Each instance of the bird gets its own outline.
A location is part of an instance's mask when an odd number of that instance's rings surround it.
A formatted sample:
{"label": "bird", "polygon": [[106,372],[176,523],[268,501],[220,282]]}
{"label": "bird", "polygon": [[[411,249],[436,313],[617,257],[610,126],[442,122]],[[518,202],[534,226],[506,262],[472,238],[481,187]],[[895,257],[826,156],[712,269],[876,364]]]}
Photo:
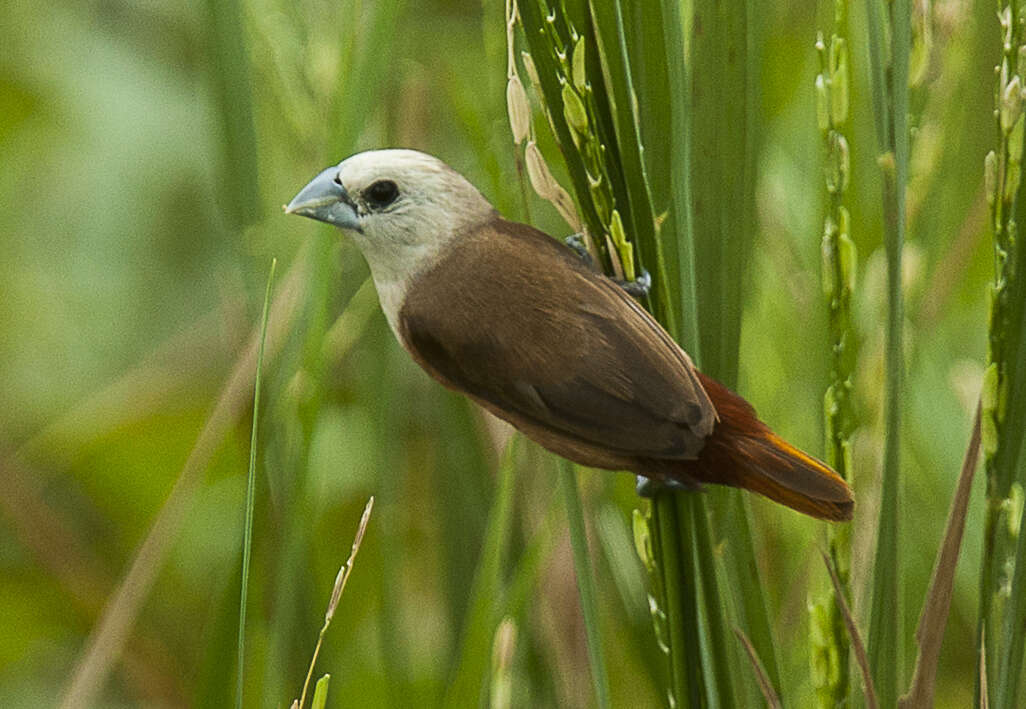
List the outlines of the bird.
{"label": "bird", "polygon": [[569,245],[533,227],[505,219],[470,181],[438,158],[419,151],[394,148],[359,152],[320,172],[287,205],[284,211],[333,225],[353,240],[367,261],[386,320],[401,345],[426,372],[445,387],[460,392],[543,447],[578,464],[594,468],[633,472],[656,488],[702,489],[703,484],[725,485],[752,491],[809,516],[843,522],[853,518],[854,497],[848,484],[827,465],[786,442],[761,421],[748,401],[697,369],[691,358],[623,286],[600,272]]}

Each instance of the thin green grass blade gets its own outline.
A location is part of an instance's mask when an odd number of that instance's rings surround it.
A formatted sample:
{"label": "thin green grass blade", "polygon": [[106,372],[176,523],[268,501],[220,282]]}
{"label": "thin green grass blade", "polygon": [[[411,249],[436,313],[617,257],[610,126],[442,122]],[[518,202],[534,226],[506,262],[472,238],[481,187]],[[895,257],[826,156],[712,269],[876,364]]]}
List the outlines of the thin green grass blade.
{"label": "thin green grass blade", "polygon": [[650,299],[653,315],[671,332],[677,332],[674,309],[670,306],[666,262],[661,241],[657,237],[650,192],[644,163],[635,107],[635,93],[624,25],[623,12],[619,0],[595,0],[590,6],[595,34],[600,44],[600,54],[608,81],[608,90],[613,104],[617,143],[630,206],[628,215],[630,237],[637,245],[640,263],[650,269],[653,277],[653,289]]}
{"label": "thin green grass blade", "polygon": [[691,199],[691,105],[689,69],[686,59],[682,5],[676,0],[662,0],[661,7],[669,85],[670,136],[668,141],[671,170],[671,190],[670,201],[672,232],[665,226],[661,235],[676,251],[678,292],[673,297],[678,302],[682,318],[677,332],[670,331],[697,362],[701,360],[701,345],[698,329],[698,299]]}
{"label": "thin green grass blade", "polygon": [[[901,279],[902,250],[905,232],[905,189],[907,181],[909,156],[908,111],[908,77],[910,38],[910,8],[908,0],[896,0],[890,6],[890,32],[885,34],[882,23],[882,3],[871,0],[868,4],[870,54],[873,73],[874,111],[877,115],[879,162],[883,173],[884,239],[887,258],[888,314],[886,349],[885,449],[875,561],[873,572],[868,653],[881,706],[894,706],[897,701],[902,672],[901,597],[898,545],[901,397],[903,358],[902,332],[903,318]],[[889,53],[881,42],[884,35],[891,38]]]}
{"label": "thin green grass blade", "polygon": [[515,479],[516,453],[521,437],[515,436],[507,446],[500,463],[497,489],[488,518],[480,559],[471,588],[458,664],[445,695],[444,707],[476,707],[481,701],[489,671],[490,648],[501,610],[502,579],[513,520],[513,494]]}
{"label": "thin green grass blade", "polygon": [[[653,22],[651,18],[652,8],[647,3],[633,3],[624,8],[628,12],[625,18],[631,53],[643,153],[650,189],[653,211],[657,221],[657,232],[666,262],[665,276],[668,290],[673,295],[681,292],[681,275],[678,250],[672,246],[676,243],[676,221],[673,209],[673,178],[675,161],[656,146],[673,146],[675,141],[673,130],[674,111],[673,96],[670,86],[668,54],[666,40],[667,29],[664,22]],[[683,318],[680,298],[670,298],[670,305],[674,311],[674,322],[681,323]],[[678,59],[683,62],[683,50]]]}
{"label": "thin green grass blade", "polygon": [[558,461],[560,484],[567,513],[567,518],[582,613],[584,620],[588,653],[596,702],[601,709],[608,709],[610,705],[608,676],[602,644],[594,579],[592,571],[582,508],[573,464],[561,457]]}
{"label": "thin green grass blade", "polygon": [[255,501],[255,489],[259,410],[261,387],[261,376],[265,345],[270,300],[277,259],[273,259],[267,281],[261,319],[261,333],[256,366],[253,403],[253,416],[245,508],[245,518],[243,548],[242,573],[239,610],[239,623],[237,649],[237,676],[235,706],[240,709],[243,705],[245,650],[245,632],[249,575],[252,547],[252,535]]}

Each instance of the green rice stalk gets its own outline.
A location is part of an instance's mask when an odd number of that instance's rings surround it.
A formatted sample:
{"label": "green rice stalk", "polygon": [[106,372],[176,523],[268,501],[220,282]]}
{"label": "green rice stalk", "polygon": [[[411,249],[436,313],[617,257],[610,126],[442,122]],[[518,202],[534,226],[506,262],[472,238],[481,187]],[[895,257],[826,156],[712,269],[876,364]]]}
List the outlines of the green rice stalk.
{"label": "green rice stalk", "polygon": [[565,459],[558,459],[560,485],[567,513],[567,520],[582,613],[585,627],[587,648],[596,703],[602,709],[610,708],[608,675],[602,645],[594,578],[591,567],[589,549],[582,508],[573,464]]}
{"label": "green rice stalk", "polygon": [[[1015,224],[1026,224],[1026,188],[1020,178],[1014,202],[1014,218],[1009,225],[1008,243],[1003,255],[1002,274],[995,287],[995,300],[1005,300],[997,326],[1004,328],[1004,338],[994,360],[999,372],[996,395],[991,398],[998,436],[994,453],[995,492],[1002,508],[998,523],[1000,540],[995,555],[1005,569],[1015,545],[1014,568],[1010,584],[1000,577],[992,588],[999,607],[1003,605],[1003,619],[995,612],[987,635],[1002,633],[998,654],[987,654],[1000,660],[991,663],[998,671],[993,690],[992,706],[1006,708],[1021,706],[1021,680],[1026,632],[1026,536],[1022,531],[1023,491],[1026,486],[1026,466],[1022,452],[1026,427],[1026,272],[1026,262]],[[1013,78],[1013,92],[1005,91],[1006,107],[1021,114],[1023,97]],[[1023,119],[1021,115],[1013,122],[1013,138],[1021,141]],[[1018,165],[1026,158],[1026,149],[1012,142],[1011,151],[1021,151]],[[1020,49],[1019,72],[1025,71],[1024,50]],[[994,509],[993,501],[988,510]]]}
{"label": "green rice stalk", "polygon": [[[850,233],[850,220],[845,201],[849,170],[849,146],[843,131],[849,115],[849,56],[846,39],[848,0],[836,0],[833,30],[828,44],[821,34],[816,43],[821,71],[816,78],[817,122],[825,147],[827,208],[821,245],[823,293],[827,301],[831,355],[830,382],[824,396],[824,408],[828,463],[847,481],[852,479],[851,435],[857,426],[853,396],[857,343],[852,321],[852,304],[857,268],[856,248]],[[826,595],[811,607],[812,658],[813,678],[820,708],[827,709],[846,704],[850,691],[849,642],[840,608],[831,595]],[[846,602],[852,604],[851,577],[851,524],[828,526],[829,555]]]}
{"label": "green rice stalk", "polygon": [[[997,148],[985,157],[985,180],[994,233],[995,275],[991,296],[988,363],[981,398],[981,430],[987,480],[987,504],[979,597],[980,609],[977,642],[980,653],[999,660],[989,664],[990,677],[977,678],[977,700],[989,699],[993,706],[1015,706],[1021,669],[1026,605],[1021,597],[1026,590],[1023,541],[1020,532],[1024,473],[1022,469],[1022,433],[1026,420],[1026,281],[1023,275],[1022,249],[1018,247],[1017,225],[1026,219],[1026,204],[1021,177],[1023,154],[1023,89],[1026,67],[1021,7],[1010,2],[999,9],[1002,46],[1001,62],[996,68],[995,109]],[[983,685],[990,687],[991,697],[981,697]]]}
{"label": "green rice stalk", "polygon": [[[690,66],[684,65],[686,103],[672,102],[686,111],[690,128],[687,167],[690,223],[678,239],[690,239],[695,268],[692,273],[699,341],[695,358],[702,370],[731,388],[737,388],[740,333],[746,268],[757,227],[754,209],[754,188],[757,153],[758,55],[759,18],[753,2],[732,5],[702,0],[691,4]],[[773,636],[759,574],[745,494],[737,490],[711,489],[706,496],[709,522],[696,522],[715,532],[708,549],[725,544],[721,573],[724,587],[734,589],[732,603],[725,606],[736,617],[730,622],[742,628],[764,663],[772,684],[781,686]],[[762,695],[743,658],[743,646],[733,640],[726,624],[714,630],[711,640],[729,639],[729,648],[719,656],[729,663],[731,675],[742,677],[748,703],[757,702]],[[723,613],[709,607],[710,618]]]}
{"label": "green rice stalk", "polygon": [[[900,511],[900,444],[901,392],[903,377],[903,348],[902,344],[903,310],[901,282],[902,249],[905,235],[905,196],[909,159],[908,102],[910,32],[910,0],[896,0],[892,3],[869,0],[868,7],[869,49],[878,145],[878,161],[883,178],[884,239],[887,262],[888,313],[886,347],[885,448],[870,613],[868,656],[881,706],[894,706],[897,700],[904,656],[902,649],[901,577],[898,559],[898,522]],[[883,12],[886,8],[888,21],[885,25]]]}

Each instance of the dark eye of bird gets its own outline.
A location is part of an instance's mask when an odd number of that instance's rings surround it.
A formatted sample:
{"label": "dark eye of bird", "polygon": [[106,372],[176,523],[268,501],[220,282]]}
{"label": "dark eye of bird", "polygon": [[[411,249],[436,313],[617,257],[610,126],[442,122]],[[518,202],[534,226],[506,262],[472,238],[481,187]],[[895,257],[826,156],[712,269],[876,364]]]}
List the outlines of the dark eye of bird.
{"label": "dark eye of bird", "polygon": [[383,208],[395,201],[399,193],[397,185],[392,180],[380,180],[370,185],[366,190],[364,194],[370,206],[377,208]]}

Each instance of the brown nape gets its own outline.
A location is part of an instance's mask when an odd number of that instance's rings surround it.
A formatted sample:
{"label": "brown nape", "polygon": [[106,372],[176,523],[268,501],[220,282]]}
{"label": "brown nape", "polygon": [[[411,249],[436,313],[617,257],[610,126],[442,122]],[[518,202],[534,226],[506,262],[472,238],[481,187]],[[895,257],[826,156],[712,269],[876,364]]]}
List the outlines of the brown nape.
{"label": "brown nape", "polygon": [[701,382],[717,410],[719,420],[696,461],[687,461],[668,471],[670,476],[683,474],[693,480],[736,487],[753,491],[810,516],[835,521],[846,521],[852,519],[854,500],[850,487],[838,474],[826,465],[792,446],[772,432],[757,416],[752,406],[745,400],[711,378],[699,373]]}

